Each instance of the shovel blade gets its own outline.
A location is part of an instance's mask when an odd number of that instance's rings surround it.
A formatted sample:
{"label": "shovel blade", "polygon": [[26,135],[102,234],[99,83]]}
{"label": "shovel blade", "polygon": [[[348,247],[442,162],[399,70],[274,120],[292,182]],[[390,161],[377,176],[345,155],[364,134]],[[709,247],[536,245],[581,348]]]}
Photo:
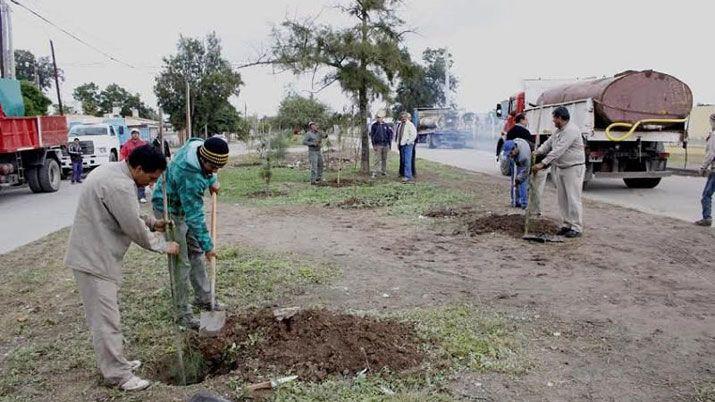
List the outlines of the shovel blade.
{"label": "shovel blade", "polygon": [[218,335],[224,327],[226,320],[226,311],[205,311],[201,312],[200,319],[200,327],[199,331],[200,335],[210,337],[214,337]]}

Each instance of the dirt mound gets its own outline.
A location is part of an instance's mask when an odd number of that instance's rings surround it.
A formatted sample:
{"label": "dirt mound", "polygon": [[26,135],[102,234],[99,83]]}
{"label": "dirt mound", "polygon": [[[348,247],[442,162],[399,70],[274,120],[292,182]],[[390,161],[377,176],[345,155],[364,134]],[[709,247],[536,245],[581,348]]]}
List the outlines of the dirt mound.
{"label": "dirt mound", "polygon": [[[471,235],[479,235],[497,232],[520,238],[524,235],[524,223],[525,219],[524,215],[518,214],[510,214],[508,215],[491,215],[483,216],[475,220],[468,222],[467,233]],[[553,234],[559,229],[559,225],[549,219],[532,217],[530,221],[529,234],[539,235],[546,234]]]}
{"label": "dirt mound", "polygon": [[196,336],[193,340],[204,359],[205,374],[224,374],[232,371],[247,381],[266,380],[261,376],[270,373],[284,375],[295,374],[305,381],[319,381],[332,374],[351,376],[366,368],[373,372],[386,368],[395,371],[399,371],[418,366],[424,358],[419,346],[421,342],[414,333],[414,328],[409,324],[336,313],[325,310],[310,310],[300,311],[292,317],[279,322],[274,316],[272,310],[264,309],[229,317],[224,332],[215,338],[203,338]]}
{"label": "dirt mound", "polygon": [[334,178],[318,183],[319,186],[340,188],[345,187],[369,185],[373,184],[368,181],[364,180],[360,180],[345,178],[341,178],[340,182],[338,182],[337,178]]}
{"label": "dirt mound", "polygon": [[252,198],[264,198],[279,197],[288,195],[288,192],[283,190],[258,190],[247,194],[247,197]]}
{"label": "dirt mound", "polygon": [[461,206],[447,207],[437,207],[426,210],[423,215],[427,217],[435,218],[439,218],[458,217],[470,215],[475,212],[474,207],[466,205]]}

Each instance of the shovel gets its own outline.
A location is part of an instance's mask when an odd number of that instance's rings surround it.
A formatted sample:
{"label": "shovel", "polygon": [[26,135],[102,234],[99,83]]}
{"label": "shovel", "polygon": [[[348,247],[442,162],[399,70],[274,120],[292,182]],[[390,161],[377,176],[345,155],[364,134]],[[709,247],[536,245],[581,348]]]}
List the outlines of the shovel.
{"label": "shovel", "polygon": [[[534,190],[533,185],[533,181],[534,173],[529,172],[527,199],[529,200],[529,204],[526,209],[525,212],[524,235],[522,237],[523,240],[536,242],[540,243],[555,242],[559,243],[564,241],[562,237],[553,235],[539,234],[541,235],[529,234],[529,228],[531,220],[531,206],[532,200],[530,196]],[[531,166],[534,166],[535,162],[535,156],[532,155],[532,162]]]}
{"label": "shovel", "polygon": [[[217,269],[215,255],[210,261],[211,281],[210,285],[211,311],[205,311],[201,312],[200,321],[200,334],[205,336],[212,337],[217,335],[221,332],[226,320],[226,315],[225,311],[215,311],[215,297],[216,275]],[[216,246],[217,230],[216,231],[217,221],[217,194],[212,192],[211,230],[211,234],[214,247]]]}

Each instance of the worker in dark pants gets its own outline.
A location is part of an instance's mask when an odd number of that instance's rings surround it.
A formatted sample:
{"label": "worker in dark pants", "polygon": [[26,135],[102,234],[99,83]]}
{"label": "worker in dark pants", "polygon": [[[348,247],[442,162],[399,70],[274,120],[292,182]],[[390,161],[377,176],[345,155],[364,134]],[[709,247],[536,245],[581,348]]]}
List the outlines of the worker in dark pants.
{"label": "worker in dark pants", "polygon": [[82,151],[79,138],[74,138],[73,142],[68,146],[68,151],[70,158],[72,166],[72,170],[71,183],[82,183],[83,164]]}
{"label": "worker in dark pants", "polygon": [[700,172],[702,176],[708,176],[702,195],[701,201],[703,218],[695,223],[700,226],[704,226],[708,227],[712,226],[712,198],[715,191],[715,135],[712,133],[715,132],[715,114],[710,115],[710,120],[712,131],[708,136],[706,142],[706,154]]}

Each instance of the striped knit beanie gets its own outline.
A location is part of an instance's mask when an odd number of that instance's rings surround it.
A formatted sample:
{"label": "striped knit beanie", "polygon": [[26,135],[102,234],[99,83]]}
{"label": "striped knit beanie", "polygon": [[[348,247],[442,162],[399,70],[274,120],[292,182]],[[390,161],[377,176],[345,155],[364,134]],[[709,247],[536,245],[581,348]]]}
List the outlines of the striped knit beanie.
{"label": "striped knit beanie", "polygon": [[218,167],[223,167],[228,163],[229,151],[228,144],[222,138],[212,137],[205,141],[203,145],[199,149],[199,155],[208,162]]}

